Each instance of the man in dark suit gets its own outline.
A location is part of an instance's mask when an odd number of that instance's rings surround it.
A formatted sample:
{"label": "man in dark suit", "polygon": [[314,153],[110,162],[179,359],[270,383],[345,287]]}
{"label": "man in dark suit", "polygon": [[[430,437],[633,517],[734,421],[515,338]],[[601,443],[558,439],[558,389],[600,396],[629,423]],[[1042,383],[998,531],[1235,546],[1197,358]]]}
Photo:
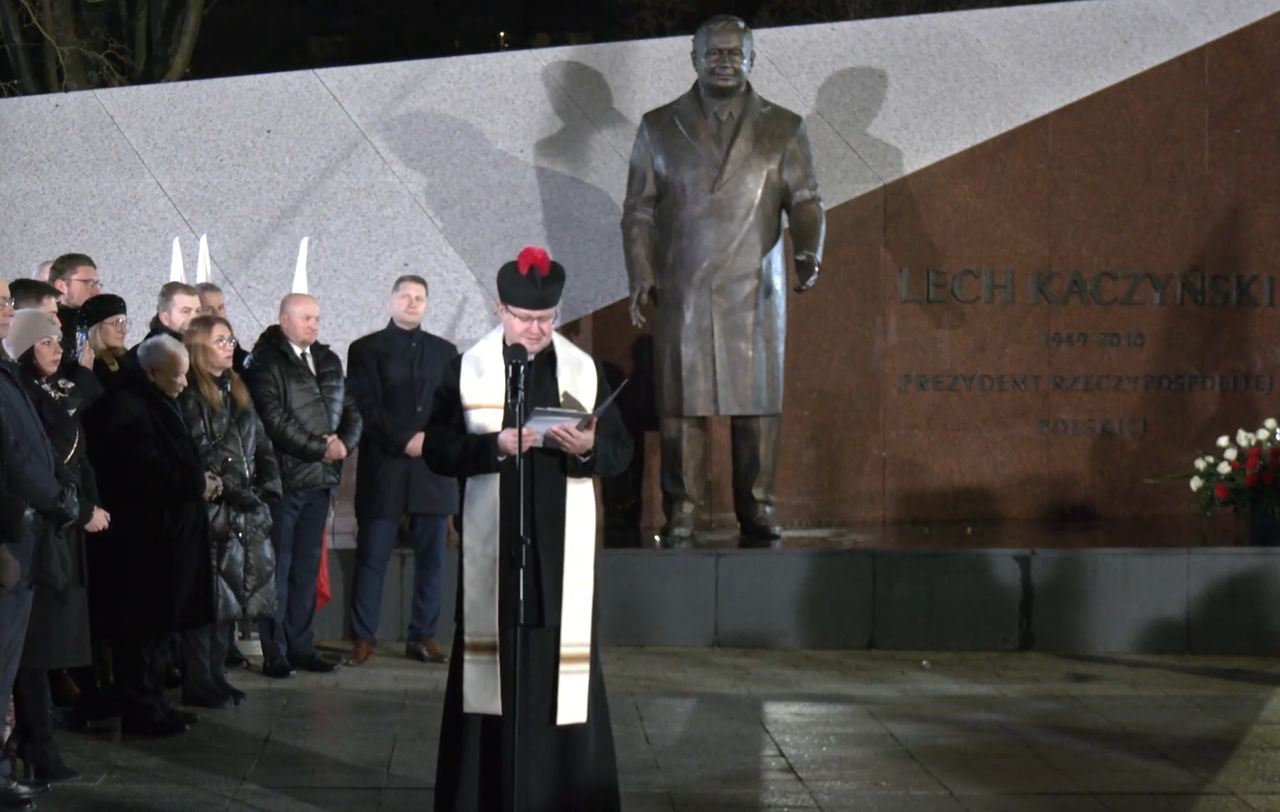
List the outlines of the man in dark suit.
{"label": "man in dark suit", "polygon": [[73,363],[79,360],[77,333],[77,311],[84,303],[104,291],[95,261],[85,254],[71,253],[61,255],[51,263],[48,282],[59,291],[58,316],[63,331],[62,344],[66,363]]}
{"label": "man in dark suit", "polygon": [[[225,319],[229,319],[224,292],[220,287],[210,282],[205,282],[194,285],[198,294],[200,303],[199,315],[212,315]],[[244,363],[249,354],[247,350],[237,344],[233,352],[233,370],[242,374],[244,370]]]}
{"label": "man in dark suit", "polygon": [[406,656],[420,661],[442,663],[448,659],[434,639],[441,603],[444,550],[449,516],[458,510],[457,480],[433,474],[420,460],[434,393],[448,363],[459,354],[454,344],[421,329],[428,299],[428,284],[421,276],[405,275],[395,280],[389,306],[391,320],[385,329],[358,339],[348,349],[348,384],[365,422],[358,455],[355,508],[358,522],[357,565],[352,600],[353,647],[346,660],[355,666],[366,661],[376,646],[383,582],[402,518],[408,517],[408,539],[415,554],[413,612],[407,632]]}

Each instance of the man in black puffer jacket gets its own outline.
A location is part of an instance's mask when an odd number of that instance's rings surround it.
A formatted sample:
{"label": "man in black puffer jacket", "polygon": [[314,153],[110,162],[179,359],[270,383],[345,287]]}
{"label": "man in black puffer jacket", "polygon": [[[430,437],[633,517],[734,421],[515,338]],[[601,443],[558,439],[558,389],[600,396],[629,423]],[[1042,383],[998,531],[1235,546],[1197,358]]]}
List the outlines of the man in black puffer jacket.
{"label": "man in black puffer jacket", "polygon": [[259,338],[246,364],[244,377],[278,459],[284,496],[270,506],[273,520],[272,539],[275,550],[277,607],[274,617],[264,618],[258,623],[264,658],[263,674],[273,677],[291,677],[295,668],[319,672],[333,671],[334,664],[318,656],[314,649],[313,623],[316,604],[316,587],[330,496],[341,480],[341,462],[359,441],[363,421],[352,397],[346,390],[341,360],[326,345],[318,344],[319,306],[314,298],[305,294],[290,294],[281,301],[278,326],[268,327]]}

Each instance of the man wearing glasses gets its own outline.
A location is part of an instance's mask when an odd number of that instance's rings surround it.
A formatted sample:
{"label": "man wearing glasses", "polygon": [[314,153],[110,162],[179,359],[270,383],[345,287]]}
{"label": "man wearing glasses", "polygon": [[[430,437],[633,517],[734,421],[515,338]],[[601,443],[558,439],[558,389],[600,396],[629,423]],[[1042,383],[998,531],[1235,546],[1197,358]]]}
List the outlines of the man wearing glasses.
{"label": "man wearing glasses", "polygon": [[[216,316],[229,320],[224,292],[219,286],[209,282],[195,284],[200,303],[199,314]],[[238,374],[242,374],[244,370],[244,363],[249,354],[245,348],[237,344],[234,349],[233,356],[233,370]]]}
{"label": "man wearing glasses", "polygon": [[79,253],[68,253],[60,256],[54,260],[49,272],[49,281],[60,293],[58,315],[62,329],[62,345],[65,357],[72,359],[78,357],[77,335],[77,311],[85,302],[102,292],[102,286],[96,264],[89,256]]}
{"label": "man wearing glasses", "polygon": [[[442,717],[435,797],[436,810],[505,809],[514,792],[521,808],[608,812],[620,809],[615,753],[594,624],[596,507],[593,478],[617,475],[628,466],[633,444],[614,408],[606,409],[600,417],[562,423],[540,435],[529,427],[519,434],[507,374],[525,358],[523,377],[528,407],[600,408],[610,392],[592,357],[553,330],[565,280],[565,269],[540,249],[531,246],[497,271],[499,326],[449,364],[437,391],[423,446],[423,460],[437,474],[465,479],[459,606]],[[517,571],[522,504],[527,510],[528,564]],[[522,499],[517,450],[527,452],[526,499]],[[513,761],[520,766],[514,783],[508,770]]]}

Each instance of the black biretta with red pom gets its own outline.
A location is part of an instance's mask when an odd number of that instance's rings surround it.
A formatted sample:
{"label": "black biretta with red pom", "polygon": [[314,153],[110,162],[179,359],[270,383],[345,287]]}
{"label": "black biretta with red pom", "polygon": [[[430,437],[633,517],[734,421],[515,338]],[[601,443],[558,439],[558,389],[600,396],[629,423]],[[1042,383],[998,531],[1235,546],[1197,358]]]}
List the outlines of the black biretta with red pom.
{"label": "black biretta with red pom", "polygon": [[560,301],[565,281],[565,270],[560,264],[553,261],[545,249],[533,245],[521,250],[516,259],[503,265],[497,273],[497,290],[500,301],[506,305],[528,310],[543,310],[555,308]]}

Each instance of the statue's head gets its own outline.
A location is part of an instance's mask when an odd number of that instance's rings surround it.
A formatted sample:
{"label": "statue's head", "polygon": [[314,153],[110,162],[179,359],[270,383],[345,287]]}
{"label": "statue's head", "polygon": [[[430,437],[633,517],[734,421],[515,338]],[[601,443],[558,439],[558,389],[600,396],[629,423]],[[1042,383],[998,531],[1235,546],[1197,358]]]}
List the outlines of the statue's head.
{"label": "statue's head", "polygon": [[698,75],[698,82],[703,92],[712,97],[729,97],[745,91],[754,55],[752,32],[741,18],[728,15],[716,15],[703,22],[694,34],[691,58]]}

